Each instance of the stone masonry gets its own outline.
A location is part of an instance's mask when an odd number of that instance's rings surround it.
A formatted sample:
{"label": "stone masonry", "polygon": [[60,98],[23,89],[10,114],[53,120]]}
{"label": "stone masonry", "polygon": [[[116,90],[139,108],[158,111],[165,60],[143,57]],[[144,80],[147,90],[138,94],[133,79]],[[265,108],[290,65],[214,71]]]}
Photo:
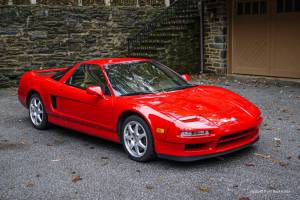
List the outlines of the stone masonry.
{"label": "stone masonry", "polygon": [[17,79],[25,70],[32,69],[53,67],[70,66],[79,61],[107,57],[111,57],[126,56],[127,50],[127,37],[141,29],[144,24],[157,14],[161,10],[148,7],[141,8],[131,7],[87,7],[69,6],[65,7],[57,6],[32,6],[0,6],[0,56],[1,60],[0,67],[0,82]]}
{"label": "stone masonry", "polygon": [[205,71],[213,72],[219,74],[225,74],[227,65],[227,5],[226,0],[205,0],[204,3],[204,61]]}

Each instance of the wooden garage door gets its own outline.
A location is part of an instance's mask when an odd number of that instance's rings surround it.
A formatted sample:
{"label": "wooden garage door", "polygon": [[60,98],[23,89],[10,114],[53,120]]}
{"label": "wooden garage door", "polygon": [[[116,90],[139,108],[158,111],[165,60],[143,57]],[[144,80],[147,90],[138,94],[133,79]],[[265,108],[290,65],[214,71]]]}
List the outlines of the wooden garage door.
{"label": "wooden garage door", "polygon": [[233,4],[232,43],[232,72],[240,74],[249,74],[271,76],[283,77],[300,78],[300,0],[235,0]]}

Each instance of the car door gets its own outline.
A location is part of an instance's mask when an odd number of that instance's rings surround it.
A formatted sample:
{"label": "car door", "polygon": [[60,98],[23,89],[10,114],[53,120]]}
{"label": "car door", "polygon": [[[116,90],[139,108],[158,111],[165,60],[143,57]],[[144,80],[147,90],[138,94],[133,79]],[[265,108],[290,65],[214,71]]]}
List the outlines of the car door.
{"label": "car door", "polygon": [[[75,123],[81,126],[85,126],[89,128],[93,128],[101,130],[108,131],[113,129],[112,118],[112,108],[113,101],[112,94],[109,88],[101,67],[97,65],[87,64],[82,64],[74,70],[73,74],[71,75],[61,87],[61,94],[58,98],[59,110],[66,120],[67,123],[73,124]],[[100,86],[104,94],[104,98],[94,95],[87,94],[86,89],[90,86]]]}

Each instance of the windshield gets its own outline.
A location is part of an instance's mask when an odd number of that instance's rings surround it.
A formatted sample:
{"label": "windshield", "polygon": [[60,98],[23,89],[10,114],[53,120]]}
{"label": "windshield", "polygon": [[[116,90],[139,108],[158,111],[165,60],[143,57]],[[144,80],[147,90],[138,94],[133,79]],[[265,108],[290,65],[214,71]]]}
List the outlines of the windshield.
{"label": "windshield", "polygon": [[148,61],[136,61],[134,62],[130,62],[114,64],[109,64],[105,66],[105,70],[112,86],[117,96],[124,96],[144,94],[149,94],[161,92],[177,90],[192,87],[192,85],[187,82],[173,71],[159,63]]}

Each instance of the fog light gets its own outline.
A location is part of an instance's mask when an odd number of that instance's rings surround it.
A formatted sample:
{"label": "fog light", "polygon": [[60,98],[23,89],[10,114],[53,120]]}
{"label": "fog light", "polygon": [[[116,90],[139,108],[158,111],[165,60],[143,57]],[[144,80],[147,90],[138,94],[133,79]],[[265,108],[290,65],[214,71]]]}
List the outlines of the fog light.
{"label": "fog light", "polygon": [[188,131],[181,132],[181,136],[184,137],[199,136],[207,135],[211,133],[210,132],[209,130],[203,130],[201,131],[190,132]]}

